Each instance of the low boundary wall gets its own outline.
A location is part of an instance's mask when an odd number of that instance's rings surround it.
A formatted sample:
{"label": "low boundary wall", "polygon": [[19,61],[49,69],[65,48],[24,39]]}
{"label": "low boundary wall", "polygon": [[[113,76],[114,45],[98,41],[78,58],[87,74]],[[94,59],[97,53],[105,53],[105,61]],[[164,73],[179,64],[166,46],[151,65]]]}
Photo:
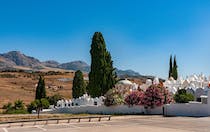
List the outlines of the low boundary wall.
{"label": "low boundary wall", "polygon": [[210,110],[209,105],[205,104],[196,104],[187,103],[183,104],[168,104],[164,106],[164,115],[167,116],[187,116],[196,117],[209,116]]}
{"label": "low boundary wall", "polygon": [[97,114],[155,114],[159,115],[163,114],[163,110],[162,107],[158,107],[153,109],[145,109],[144,106],[135,106],[121,105],[111,106],[107,107],[107,106],[102,105],[100,106],[80,106],[61,108],[57,108],[52,111],[52,113],[65,113],[78,114],[82,113]]}

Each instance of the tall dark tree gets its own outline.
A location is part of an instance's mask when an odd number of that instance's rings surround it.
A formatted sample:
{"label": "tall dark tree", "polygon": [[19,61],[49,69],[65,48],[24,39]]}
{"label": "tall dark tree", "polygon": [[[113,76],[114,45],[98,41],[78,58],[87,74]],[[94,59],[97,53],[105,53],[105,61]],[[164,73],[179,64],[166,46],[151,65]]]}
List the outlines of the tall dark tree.
{"label": "tall dark tree", "polygon": [[176,56],[174,57],[173,68],[173,73],[172,71],[173,77],[176,81],[178,77],[178,73],[177,68],[178,68],[176,60]]}
{"label": "tall dark tree", "polygon": [[91,59],[91,70],[89,74],[89,80],[88,89],[88,93],[93,97],[98,97],[105,94],[106,92],[114,86],[116,78],[116,74],[114,71],[113,64],[110,53],[106,50],[106,46],[102,33],[99,32],[95,32],[92,39],[91,50],[90,49]]}
{"label": "tall dark tree", "polygon": [[108,51],[106,54],[106,63],[104,71],[106,72],[104,72],[105,74],[105,79],[106,77],[104,84],[101,88],[103,96],[105,94],[106,94],[109,89],[113,88],[116,83],[117,73],[116,75],[115,68],[113,68],[113,62],[111,58],[111,55]]}
{"label": "tall dark tree", "polygon": [[83,73],[79,70],[75,72],[75,74],[73,82],[73,86],[72,90],[73,92],[72,91],[73,98],[78,98],[82,96],[86,91],[86,88],[83,76]]}
{"label": "tall dark tree", "polygon": [[172,77],[173,68],[172,55],[170,56],[169,69],[169,73],[168,78]]}
{"label": "tall dark tree", "polygon": [[40,75],[39,80],[36,90],[36,94],[35,99],[39,99],[46,98],[46,94],[45,83],[44,78],[41,76]]}

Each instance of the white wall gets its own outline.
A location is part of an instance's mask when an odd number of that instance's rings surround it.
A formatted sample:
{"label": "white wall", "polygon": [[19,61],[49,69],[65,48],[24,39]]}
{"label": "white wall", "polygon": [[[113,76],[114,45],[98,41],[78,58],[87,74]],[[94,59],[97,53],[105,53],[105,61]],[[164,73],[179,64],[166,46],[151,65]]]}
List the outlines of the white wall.
{"label": "white wall", "polygon": [[108,107],[103,105],[99,106],[77,106],[66,108],[61,108],[55,109],[50,113],[70,113],[74,114],[79,113],[101,114],[163,114],[166,116],[198,116],[196,117],[203,116],[210,116],[210,90],[208,93],[208,99],[207,104],[194,103],[174,104],[168,104],[164,106],[164,114],[163,111],[163,107],[157,107],[153,109],[145,109],[144,106],[133,106],[129,107],[128,105],[120,105],[112,106]]}
{"label": "white wall", "polygon": [[167,116],[192,116],[196,117],[203,116],[210,116],[210,90],[208,93],[208,99],[207,104],[192,103],[176,104],[168,104],[164,106],[164,115]]}
{"label": "white wall", "polygon": [[99,114],[162,114],[162,107],[158,107],[154,109],[149,110],[145,110],[144,106],[133,106],[129,107],[128,105],[121,105],[111,106],[107,107],[107,106],[102,105],[100,106],[78,106],[67,108],[61,108],[55,109],[54,108],[53,113],[68,113],[77,114],[82,113]]}
{"label": "white wall", "polygon": [[70,107],[53,109],[53,111],[49,111],[49,113],[64,113],[79,114],[83,113],[96,114],[138,114],[157,115],[161,115],[163,114],[166,116],[192,116],[196,117],[205,116],[210,116],[210,106],[209,104],[189,103],[186,103],[182,104],[170,104],[164,105],[164,113],[163,112],[163,107],[157,107],[153,109],[145,109],[144,106],[133,106],[129,107],[128,105],[122,105],[110,106],[108,107],[103,105],[99,106],[74,106]]}
{"label": "white wall", "polygon": [[123,105],[113,106],[107,107],[103,105],[99,106],[78,106],[67,108],[60,108],[53,111],[56,113],[70,113],[75,114],[82,113],[99,114],[130,114],[128,113],[133,114],[141,114],[145,111],[143,111],[143,107],[142,106],[138,106],[128,107],[127,105]]}
{"label": "white wall", "polygon": [[192,116],[196,117],[203,116],[209,116],[209,105],[205,104],[194,104],[187,103],[185,104],[169,104],[164,106],[165,112],[164,110],[164,115],[167,116]]}

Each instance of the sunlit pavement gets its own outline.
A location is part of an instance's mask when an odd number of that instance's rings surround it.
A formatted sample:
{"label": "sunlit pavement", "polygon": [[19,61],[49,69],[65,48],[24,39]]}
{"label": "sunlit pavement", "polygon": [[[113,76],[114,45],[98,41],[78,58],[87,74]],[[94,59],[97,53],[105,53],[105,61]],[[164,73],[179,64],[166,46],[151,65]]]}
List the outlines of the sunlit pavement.
{"label": "sunlit pavement", "polygon": [[122,132],[133,131],[154,132],[210,132],[210,117],[197,118],[185,117],[173,117],[151,116],[118,116],[112,118],[111,121],[104,120],[103,119],[101,123],[96,120],[93,122],[89,122],[85,120],[79,123],[75,121],[70,123],[63,122],[60,124],[51,124],[47,125],[41,124],[41,123],[35,126],[30,125],[32,124],[27,124],[22,127],[13,125],[14,126],[9,127],[5,126],[0,126],[0,132],[41,132],[45,131],[50,132],[109,132]]}

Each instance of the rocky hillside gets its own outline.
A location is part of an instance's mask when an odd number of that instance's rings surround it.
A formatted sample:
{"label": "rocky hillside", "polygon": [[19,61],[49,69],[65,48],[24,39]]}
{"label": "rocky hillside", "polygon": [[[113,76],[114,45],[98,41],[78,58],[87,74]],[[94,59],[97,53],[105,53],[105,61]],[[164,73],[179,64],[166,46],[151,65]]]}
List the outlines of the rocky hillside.
{"label": "rocky hillside", "polygon": [[[34,71],[46,69],[49,71],[50,70],[73,70],[73,71],[80,70],[87,73],[90,71],[90,67],[86,62],[80,61],[76,61],[65,63],[60,64],[59,62],[52,60],[41,62],[37,59],[33,57],[28,56],[18,51],[10,51],[10,52],[2,54],[0,54],[0,69],[1,71],[6,70],[12,70],[16,69],[27,70],[36,70]],[[149,78],[154,78],[151,76],[143,76],[139,74],[139,73],[132,70],[124,70],[116,69],[116,72],[119,78],[131,78],[129,77],[136,78],[140,78],[144,79]]]}
{"label": "rocky hillside", "polygon": [[1,54],[0,56],[6,59],[6,60],[10,60],[12,62],[16,65],[19,66],[34,67],[42,64],[41,63],[38,59],[33,58],[35,57],[30,57],[25,55],[20,52],[16,51],[12,51],[4,54]]}
{"label": "rocky hillside", "polygon": [[39,69],[43,68],[43,66],[41,62],[37,59],[33,57],[27,56],[18,51],[10,51],[10,52],[2,54],[0,54],[0,68],[3,69],[10,69],[14,68],[15,70],[16,66],[26,67],[35,69]]}

